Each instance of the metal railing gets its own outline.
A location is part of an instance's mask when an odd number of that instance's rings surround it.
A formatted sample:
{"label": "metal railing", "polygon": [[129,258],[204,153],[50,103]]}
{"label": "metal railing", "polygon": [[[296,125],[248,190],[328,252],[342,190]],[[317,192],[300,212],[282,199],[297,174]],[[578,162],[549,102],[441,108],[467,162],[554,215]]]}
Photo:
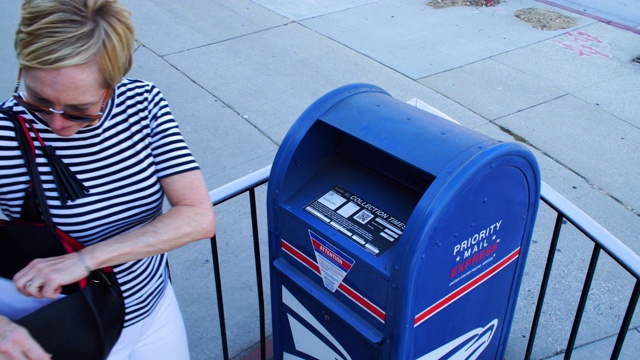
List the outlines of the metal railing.
{"label": "metal railing", "polygon": [[[255,189],[268,181],[271,165],[264,168],[209,192],[210,200],[213,206],[218,205],[237,196],[249,192],[253,243],[254,249],[254,259],[256,271],[256,279],[258,296],[260,329],[260,343],[261,359],[266,359],[266,327],[264,290],[262,282],[262,271],[260,255],[258,225],[256,196]],[[227,340],[221,277],[220,273],[217,240],[216,236],[210,238],[216,291],[222,346],[223,357],[225,360],[229,359],[228,342]]]}
{"label": "metal railing", "polygon": [[[603,250],[635,279],[635,285],[629,300],[614,347],[611,353],[611,359],[618,359],[640,295],[640,257],[580,209],[543,182],[541,192],[541,200],[557,213],[541,285],[524,358],[530,359],[536,337],[553,265],[561,229],[565,222],[569,222],[594,243],[590,260],[563,359],[570,359],[574,349],[578,332],[580,326],[600,255]],[[209,193],[212,204],[215,206],[242,194],[249,193],[254,252],[260,320],[260,347],[261,359],[266,359],[265,301],[264,296],[260,258],[257,210],[255,192],[256,188],[268,182],[271,167],[269,166],[255,172],[214,190]],[[223,358],[229,359],[221,282],[217,248],[217,239],[213,237],[211,242],[221,335]]]}
{"label": "metal railing", "polygon": [[556,252],[559,236],[565,219],[569,222],[594,243],[591,257],[573,323],[566,349],[564,359],[570,359],[574,349],[578,332],[594,276],[600,253],[604,251],[624,269],[636,279],[634,288],[612,352],[611,359],[618,359],[637,304],[640,293],[640,257],[631,250],[619,240],[576,206],[558,193],[543,181],[541,192],[541,200],[554,210],[557,214],[540,290],[526,352],[525,359],[530,359],[537,330]]}

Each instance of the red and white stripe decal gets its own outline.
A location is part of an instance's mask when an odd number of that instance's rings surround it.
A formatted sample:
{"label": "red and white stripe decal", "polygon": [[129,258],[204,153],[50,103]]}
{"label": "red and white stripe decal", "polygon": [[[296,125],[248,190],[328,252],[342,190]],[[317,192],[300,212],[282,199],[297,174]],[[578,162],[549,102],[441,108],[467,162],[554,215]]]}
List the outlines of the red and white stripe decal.
{"label": "red and white stripe decal", "polygon": [[[386,315],[385,312],[343,282],[339,284],[338,289],[346,296],[383,323],[385,322]],[[281,245],[283,250],[304,265],[313,271],[319,276],[321,276],[320,266],[313,260],[306,256],[284,240],[281,240]]]}
{"label": "red and white stripe decal", "polygon": [[481,274],[445,297],[416,316],[414,320],[414,327],[416,327],[438,312],[457,300],[469,292],[474,289],[497,273],[518,258],[520,253],[520,248],[518,248],[502,260]]}

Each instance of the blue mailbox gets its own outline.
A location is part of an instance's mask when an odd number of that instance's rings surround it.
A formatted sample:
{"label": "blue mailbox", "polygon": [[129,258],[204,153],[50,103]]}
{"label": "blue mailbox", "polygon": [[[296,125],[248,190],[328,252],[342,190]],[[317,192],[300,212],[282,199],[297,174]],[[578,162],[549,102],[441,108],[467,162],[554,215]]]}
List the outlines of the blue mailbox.
{"label": "blue mailbox", "polygon": [[378,87],[366,84],[353,84],[336,89],[317,100],[299,117],[283,140],[273,164],[267,193],[274,356],[279,359],[503,359],[539,201],[540,177],[535,157],[521,144],[500,142],[395,99]]}

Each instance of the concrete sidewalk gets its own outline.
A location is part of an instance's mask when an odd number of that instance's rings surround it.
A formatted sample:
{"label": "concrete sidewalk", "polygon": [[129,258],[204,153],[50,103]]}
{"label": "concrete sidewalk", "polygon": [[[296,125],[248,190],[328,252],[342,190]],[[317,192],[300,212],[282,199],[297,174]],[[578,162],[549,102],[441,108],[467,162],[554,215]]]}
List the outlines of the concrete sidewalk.
{"label": "concrete sidewalk", "polygon": [[[640,192],[636,183],[640,175],[640,65],[631,61],[640,54],[640,4],[635,0],[608,2],[583,0],[563,1],[510,0],[489,8],[458,7],[433,9],[423,0],[336,0],[292,2],[283,0],[153,1],[122,0],[133,12],[139,42],[131,75],[155,82],[167,97],[189,143],[202,165],[210,190],[270,164],[289,127],[311,102],[331,90],[347,83],[368,82],[379,86],[403,101],[416,98],[440,110],[466,126],[498,139],[524,141],[536,153],[545,181],[640,254]],[[218,208],[220,249],[223,274],[231,354],[241,354],[257,342],[257,316],[252,263],[246,201],[239,199]],[[175,286],[186,319],[194,359],[221,359],[210,250],[204,241],[173,252],[171,259]],[[546,359],[562,352],[583,279],[592,246],[569,228],[560,244],[551,299],[541,321],[541,335],[536,342],[533,358]],[[605,259],[601,266],[605,273],[594,281],[594,300],[588,304],[574,359],[606,359],[621,320],[632,282]],[[540,214],[507,355],[510,360],[522,357],[549,239],[554,216],[543,208]],[[0,59],[4,65],[0,78],[6,97],[13,90],[17,68],[12,45],[20,0],[4,0],[0,4],[3,15]],[[577,19],[576,27],[551,32],[536,29],[514,17],[516,10],[534,7],[555,11]],[[632,329],[627,338],[622,358],[633,359],[640,353],[640,332]],[[266,268],[266,243],[262,257]]]}

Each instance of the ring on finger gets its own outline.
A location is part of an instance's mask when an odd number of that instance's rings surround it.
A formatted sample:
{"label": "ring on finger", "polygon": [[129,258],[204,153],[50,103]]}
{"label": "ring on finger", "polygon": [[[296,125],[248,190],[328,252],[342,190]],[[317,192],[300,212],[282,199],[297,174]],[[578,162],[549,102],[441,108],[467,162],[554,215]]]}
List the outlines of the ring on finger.
{"label": "ring on finger", "polygon": [[[25,290],[28,291],[34,284],[34,280],[31,280],[26,283],[25,284]],[[35,290],[35,293],[37,293],[41,292],[42,288],[42,286],[37,286]]]}

